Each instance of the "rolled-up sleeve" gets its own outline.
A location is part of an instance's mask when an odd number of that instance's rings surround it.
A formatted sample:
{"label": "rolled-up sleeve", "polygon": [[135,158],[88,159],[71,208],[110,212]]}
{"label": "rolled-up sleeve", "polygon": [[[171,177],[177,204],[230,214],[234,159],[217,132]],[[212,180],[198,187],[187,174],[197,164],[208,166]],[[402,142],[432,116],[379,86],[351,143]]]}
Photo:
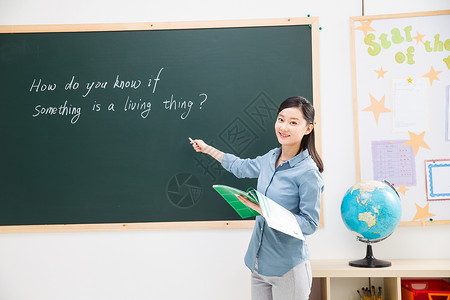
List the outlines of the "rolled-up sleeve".
{"label": "rolled-up sleeve", "polygon": [[262,156],[258,156],[257,158],[251,159],[242,159],[234,155],[230,154],[225,154],[222,160],[222,165],[225,169],[233,174],[238,178],[257,178],[261,170],[261,160]]}
{"label": "rolled-up sleeve", "polygon": [[320,215],[321,197],[324,187],[323,181],[320,172],[317,170],[309,170],[303,174],[302,182],[299,187],[299,195],[300,199],[299,204],[299,214],[295,215],[304,235],[309,235],[313,233],[317,230],[319,222]]}

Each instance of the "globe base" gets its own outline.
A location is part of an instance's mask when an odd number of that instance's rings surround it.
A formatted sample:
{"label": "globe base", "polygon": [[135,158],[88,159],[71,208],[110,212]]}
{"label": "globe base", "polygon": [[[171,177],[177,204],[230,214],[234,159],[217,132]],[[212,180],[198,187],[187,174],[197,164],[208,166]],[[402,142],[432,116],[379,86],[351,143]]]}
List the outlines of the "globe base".
{"label": "globe base", "polygon": [[349,265],[354,267],[371,268],[378,268],[389,267],[392,265],[391,262],[377,259],[373,256],[372,247],[369,243],[367,246],[366,255],[366,257],[362,259],[358,260],[351,261],[350,260]]}
{"label": "globe base", "polygon": [[387,261],[381,260],[374,258],[368,259],[370,258],[365,258],[363,259],[351,261],[350,260],[349,265],[354,267],[373,268],[380,268],[389,267],[392,265],[391,262]]}

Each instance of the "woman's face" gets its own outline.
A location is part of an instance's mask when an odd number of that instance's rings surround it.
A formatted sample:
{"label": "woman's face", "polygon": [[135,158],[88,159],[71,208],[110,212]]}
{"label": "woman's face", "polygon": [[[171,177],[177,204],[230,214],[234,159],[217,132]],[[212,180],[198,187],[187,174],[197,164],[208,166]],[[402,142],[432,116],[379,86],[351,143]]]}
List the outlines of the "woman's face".
{"label": "woman's face", "polygon": [[313,128],[313,124],[307,124],[302,112],[299,108],[295,107],[291,107],[282,110],[278,115],[277,120],[275,124],[275,130],[277,138],[279,142],[282,146],[294,146],[299,147],[303,136],[309,134]]}

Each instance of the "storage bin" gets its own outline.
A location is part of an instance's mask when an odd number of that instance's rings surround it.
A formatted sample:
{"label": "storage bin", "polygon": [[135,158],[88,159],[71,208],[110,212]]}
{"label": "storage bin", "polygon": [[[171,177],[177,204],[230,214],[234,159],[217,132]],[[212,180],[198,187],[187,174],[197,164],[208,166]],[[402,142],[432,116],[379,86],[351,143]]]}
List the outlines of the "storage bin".
{"label": "storage bin", "polygon": [[401,281],[402,300],[450,300],[450,283],[442,279],[406,279]]}

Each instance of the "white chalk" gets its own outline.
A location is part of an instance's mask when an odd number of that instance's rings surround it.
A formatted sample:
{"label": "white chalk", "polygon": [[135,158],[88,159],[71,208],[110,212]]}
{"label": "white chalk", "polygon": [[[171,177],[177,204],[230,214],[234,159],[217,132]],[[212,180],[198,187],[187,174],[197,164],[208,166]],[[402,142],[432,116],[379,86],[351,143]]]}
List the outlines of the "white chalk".
{"label": "white chalk", "polygon": [[191,139],[193,138],[188,137],[188,138],[190,141],[191,142],[195,142]]}

